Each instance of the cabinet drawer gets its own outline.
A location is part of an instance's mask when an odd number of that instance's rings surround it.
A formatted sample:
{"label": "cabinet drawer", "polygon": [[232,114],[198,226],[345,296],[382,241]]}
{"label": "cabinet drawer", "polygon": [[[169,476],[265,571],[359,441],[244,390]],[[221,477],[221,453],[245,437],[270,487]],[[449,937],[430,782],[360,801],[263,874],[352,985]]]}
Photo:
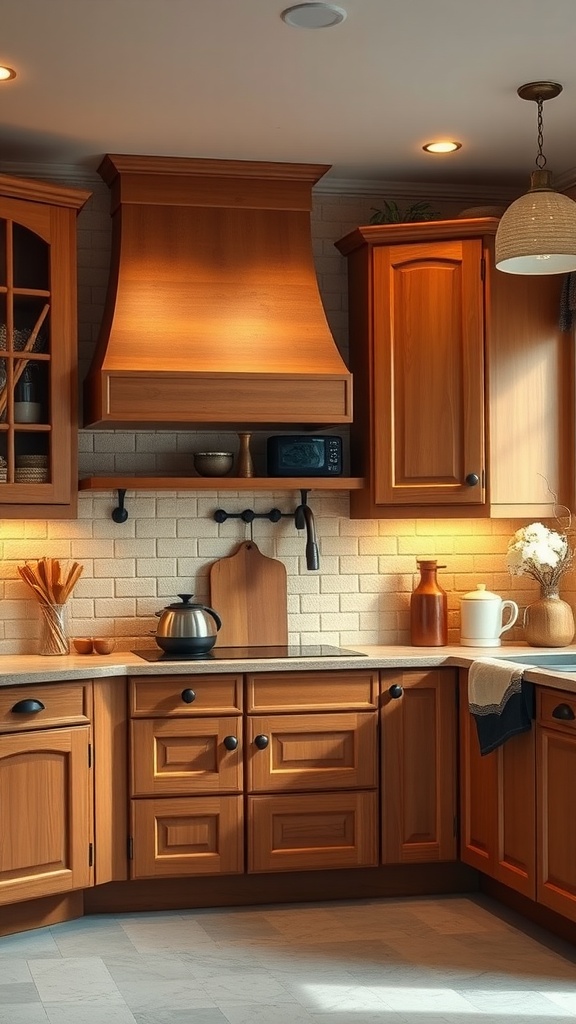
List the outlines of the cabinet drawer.
{"label": "cabinet drawer", "polygon": [[[0,732],[13,732],[23,730],[38,729],[76,724],[88,724],[91,720],[92,698],[92,681],[82,683],[33,684],[24,686],[0,688]],[[44,706],[36,711],[15,711],[14,707],[22,706],[22,701],[35,701]]]}
{"label": "cabinet drawer", "polygon": [[248,872],[257,872],[344,868],[373,866],[377,865],[378,851],[377,826],[377,792],[350,793],[256,796],[248,799],[249,829]]}
{"label": "cabinet drawer", "polygon": [[576,735],[576,694],[567,693],[559,690],[537,688],[537,720],[539,724],[552,728],[566,730]]}
{"label": "cabinet drawer", "polygon": [[358,710],[369,710],[377,707],[378,691],[378,673],[370,671],[340,670],[332,672],[300,672],[251,674],[247,676],[247,709],[248,713],[287,712],[299,710],[322,711],[341,709]]}
{"label": "cabinet drawer", "polygon": [[249,718],[247,722],[247,764],[249,792],[322,790],[346,788],[355,789],[376,787],[377,781],[377,714],[334,713],[320,716],[306,715],[284,715]]}
{"label": "cabinet drawer", "polygon": [[133,717],[165,717],[221,714],[240,715],[242,710],[242,674],[236,675],[196,675],[166,676],[131,679],[130,694],[131,713]]}
{"label": "cabinet drawer", "polygon": [[[196,719],[144,719],[131,721],[131,762],[132,796],[185,795],[190,793],[239,792],[242,787],[242,747],[240,721],[236,718],[223,718],[215,719],[200,717]],[[238,745],[229,751],[227,744],[231,745],[234,740]]]}
{"label": "cabinet drawer", "polygon": [[133,858],[131,862],[131,878],[185,876],[243,872],[243,801],[241,796],[197,797],[132,801]]}

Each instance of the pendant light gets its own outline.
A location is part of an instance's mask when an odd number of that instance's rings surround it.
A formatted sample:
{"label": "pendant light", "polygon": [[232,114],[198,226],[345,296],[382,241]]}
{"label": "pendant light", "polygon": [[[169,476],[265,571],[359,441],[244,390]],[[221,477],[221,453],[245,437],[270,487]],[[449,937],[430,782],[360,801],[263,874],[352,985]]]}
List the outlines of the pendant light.
{"label": "pendant light", "polygon": [[576,271],[576,203],[567,196],[553,190],[551,172],[545,169],[546,159],[543,153],[543,121],[542,110],[544,101],[559,96],[563,86],[553,82],[534,82],[521,86],[518,90],[519,98],[535,101],[538,106],[538,154],[535,161],[537,169],[532,172],[530,190],[511,204],[501,218],[495,240],[495,260],[497,269],[509,273],[523,275],[548,275]]}

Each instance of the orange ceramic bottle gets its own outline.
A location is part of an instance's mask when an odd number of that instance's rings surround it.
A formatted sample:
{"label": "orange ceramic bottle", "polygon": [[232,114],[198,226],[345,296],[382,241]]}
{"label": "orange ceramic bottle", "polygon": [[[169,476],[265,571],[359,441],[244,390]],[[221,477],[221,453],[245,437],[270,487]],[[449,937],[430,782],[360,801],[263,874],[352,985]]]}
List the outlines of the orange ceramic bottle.
{"label": "orange ceramic bottle", "polygon": [[447,644],[447,594],[437,582],[437,569],[446,567],[439,567],[436,560],[417,560],[420,572],[420,581],[411,596],[410,607],[410,626],[411,644],[415,646],[443,646]]}

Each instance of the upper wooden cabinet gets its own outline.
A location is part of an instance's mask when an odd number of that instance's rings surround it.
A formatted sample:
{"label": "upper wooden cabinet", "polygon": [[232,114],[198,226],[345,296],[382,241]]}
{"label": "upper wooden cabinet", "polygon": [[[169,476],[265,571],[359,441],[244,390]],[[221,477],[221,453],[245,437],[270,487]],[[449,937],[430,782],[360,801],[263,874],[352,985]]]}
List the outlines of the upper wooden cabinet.
{"label": "upper wooden cabinet", "polygon": [[77,391],[76,266],[76,214],[92,194],[84,190],[64,188],[52,184],[0,176],[0,457],[0,500],[3,518],[30,517],[70,518],[76,514],[76,395]]}
{"label": "upper wooden cabinet", "polygon": [[550,516],[554,491],[562,502],[573,506],[572,353],[557,325],[562,277],[517,277],[495,271],[493,248],[497,219],[481,219],[360,227],[336,244],[348,258],[350,325],[350,357],[355,389],[355,414],[352,432],[353,467],[367,480],[364,489],[351,493],[351,518],[434,516]]}

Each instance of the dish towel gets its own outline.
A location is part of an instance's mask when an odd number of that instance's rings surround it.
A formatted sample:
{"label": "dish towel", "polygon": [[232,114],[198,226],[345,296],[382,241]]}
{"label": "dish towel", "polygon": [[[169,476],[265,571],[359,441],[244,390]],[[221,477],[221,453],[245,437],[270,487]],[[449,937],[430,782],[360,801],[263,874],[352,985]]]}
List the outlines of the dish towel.
{"label": "dish towel", "polygon": [[501,745],[512,736],[530,730],[534,716],[534,684],[523,681],[523,667],[495,658],[486,657],[474,661],[470,667],[468,681],[468,695],[470,711],[475,721],[481,754],[488,754]]}

